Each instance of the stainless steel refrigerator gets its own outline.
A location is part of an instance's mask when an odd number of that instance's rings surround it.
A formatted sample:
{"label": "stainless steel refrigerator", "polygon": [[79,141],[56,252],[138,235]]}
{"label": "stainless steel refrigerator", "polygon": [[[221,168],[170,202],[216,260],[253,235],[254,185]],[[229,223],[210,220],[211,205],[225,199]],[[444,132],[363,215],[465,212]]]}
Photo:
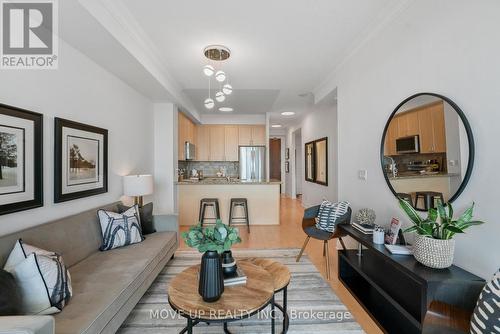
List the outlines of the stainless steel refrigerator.
{"label": "stainless steel refrigerator", "polygon": [[239,146],[239,172],[240,180],[243,181],[253,182],[264,181],[266,180],[265,171],[266,173],[265,160],[265,146]]}

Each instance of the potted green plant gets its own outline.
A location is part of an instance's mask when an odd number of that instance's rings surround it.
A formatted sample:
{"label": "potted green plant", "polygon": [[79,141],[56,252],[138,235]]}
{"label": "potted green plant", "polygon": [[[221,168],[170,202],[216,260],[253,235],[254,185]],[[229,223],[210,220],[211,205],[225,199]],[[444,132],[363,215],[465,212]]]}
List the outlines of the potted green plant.
{"label": "potted green plant", "polygon": [[201,261],[199,280],[199,293],[205,302],[214,302],[218,300],[224,291],[224,280],[222,268],[221,255],[224,251],[230,250],[233,245],[242,242],[237,229],[224,224],[220,220],[216,220],[216,224],[203,228],[200,223],[190,228],[189,232],[183,232],[182,237],[188,246],[196,249],[203,254]]}
{"label": "potted green plant", "polygon": [[483,221],[472,220],[473,214],[474,202],[457,220],[453,220],[453,208],[450,203],[444,204],[438,201],[437,208],[433,208],[429,209],[427,218],[422,218],[413,207],[410,202],[400,198],[399,204],[413,224],[413,225],[403,232],[416,232],[414,251],[414,256],[417,261],[428,267],[441,269],[450,267],[453,262],[455,243],[454,236],[459,233],[464,233],[465,230],[472,226],[483,224]]}

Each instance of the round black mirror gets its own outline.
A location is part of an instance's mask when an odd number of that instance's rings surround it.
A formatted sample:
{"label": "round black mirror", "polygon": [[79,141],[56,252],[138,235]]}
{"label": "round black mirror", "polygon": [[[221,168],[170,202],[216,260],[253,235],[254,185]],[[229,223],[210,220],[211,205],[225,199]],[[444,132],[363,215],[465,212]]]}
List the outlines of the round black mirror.
{"label": "round black mirror", "polygon": [[385,127],[381,144],[381,160],[383,173],[389,187],[395,196],[410,201],[416,209],[426,211],[431,207],[435,207],[438,199],[444,202],[452,202],[462,193],[468,182],[472,171],[474,159],[474,141],[470,125],[461,109],[451,100],[441,95],[430,93],[419,93],[408,98],[401,102],[392,113]]}

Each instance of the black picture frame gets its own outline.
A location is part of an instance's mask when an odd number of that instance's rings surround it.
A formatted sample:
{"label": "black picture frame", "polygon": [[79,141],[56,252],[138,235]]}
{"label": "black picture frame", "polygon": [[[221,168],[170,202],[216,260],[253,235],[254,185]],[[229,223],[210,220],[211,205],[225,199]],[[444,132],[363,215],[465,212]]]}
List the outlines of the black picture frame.
{"label": "black picture frame", "polygon": [[[56,117],[55,122],[54,150],[55,154],[54,159],[54,202],[58,203],[96,195],[108,192],[108,130],[94,126]],[[103,142],[102,187],[63,194],[63,164],[64,154],[62,144],[63,146],[63,128],[68,128],[99,134],[103,136]]]}
{"label": "black picture frame", "polygon": [[[466,172],[462,181],[457,191],[452,195],[448,201],[451,203],[459,197],[466,187],[470,179],[474,165],[475,155],[475,145],[473,133],[469,122],[465,114],[457,104],[449,98],[440,94],[425,92],[412,95],[405,99],[394,109],[385,125],[382,136],[380,150],[380,156],[381,170],[385,180],[389,188],[395,197],[398,198],[397,192],[392,185],[387,175],[384,171],[384,156],[385,142],[390,123],[400,108],[409,101],[419,96],[428,95],[441,99],[450,105],[458,114],[462,122],[467,135],[467,139],[469,148],[469,153]],[[420,211],[426,211],[419,208],[415,208]]]}
{"label": "black picture frame", "polygon": [[3,215],[36,208],[44,206],[43,185],[43,115],[32,111],[19,108],[4,104],[0,104],[0,114],[23,119],[28,120],[33,122],[33,155],[30,157],[24,156],[24,159],[32,159],[33,163],[33,199],[29,200],[10,203],[0,205],[0,215]]}
{"label": "black picture frame", "polygon": [[[305,181],[310,182],[325,186],[328,186],[328,137],[325,137],[309,142],[304,145],[305,165]],[[317,143],[325,141],[325,166],[326,172],[325,177],[325,181],[318,180],[318,167],[316,162],[318,154]],[[311,172],[311,177],[308,177],[309,173],[308,154],[308,147],[311,147],[312,153],[310,157],[311,159],[311,165],[312,169]]]}

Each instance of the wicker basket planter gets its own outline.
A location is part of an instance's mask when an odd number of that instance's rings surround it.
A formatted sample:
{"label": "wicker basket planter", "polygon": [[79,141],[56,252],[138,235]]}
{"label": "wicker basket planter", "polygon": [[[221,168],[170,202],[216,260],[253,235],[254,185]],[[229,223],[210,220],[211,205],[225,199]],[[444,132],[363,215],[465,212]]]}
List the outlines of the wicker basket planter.
{"label": "wicker basket planter", "polygon": [[424,265],[432,268],[441,269],[450,267],[453,263],[455,244],[455,240],[453,239],[444,240],[431,238],[417,234],[415,239],[414,256],[417,261]]}

